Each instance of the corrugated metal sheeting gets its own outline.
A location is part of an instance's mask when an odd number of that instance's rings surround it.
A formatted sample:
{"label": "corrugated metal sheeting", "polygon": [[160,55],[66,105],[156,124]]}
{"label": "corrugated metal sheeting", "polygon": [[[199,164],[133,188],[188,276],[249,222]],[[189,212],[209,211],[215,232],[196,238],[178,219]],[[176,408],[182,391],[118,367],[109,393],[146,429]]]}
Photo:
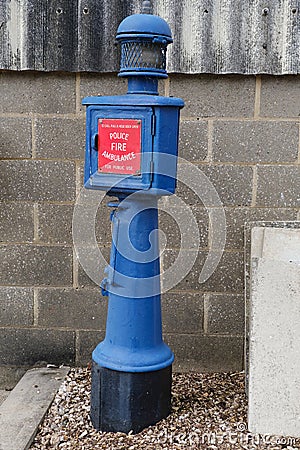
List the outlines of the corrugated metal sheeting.
{"label": "corrugated metal sheeting", "polygon": [[[173,32],[174,42],[168,52],[168,72],[189,73],[235,73],[254,74],[258,73],[281,74],[300,74],[300,0],[153,0],[154,12],[167,20]],[[29,69],[47,71],[59,70],[64,71],[89,71],[104,72],[117,71],[119,66],[119,56],[114,37],[119,23],[126,16],[140,11],[142,0],[0,0],[0,69],[23,70]]]}

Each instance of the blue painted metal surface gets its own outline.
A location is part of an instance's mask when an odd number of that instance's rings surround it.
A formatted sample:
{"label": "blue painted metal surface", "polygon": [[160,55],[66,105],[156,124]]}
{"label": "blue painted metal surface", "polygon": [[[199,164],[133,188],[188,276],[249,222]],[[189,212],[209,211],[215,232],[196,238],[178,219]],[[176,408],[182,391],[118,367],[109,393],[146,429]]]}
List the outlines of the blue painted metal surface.
{"label": "blue painted metal surface", "polygon": [[[159,250],[158,238],[155,234],[158,227],[157,201],[160,196],[175,193],[176,180],[179,122],[179,113],[184,104],[181,99],[157,96],[157,79],[165,74],[165,65],[161,67],[139,67],[134,68],[130,65],[122,68],[120,73],[128,78],[128,94],[123,96],[91,97],[85,98],[82,103],[87,107],[86,118],[86,151],[84,180],[86,188],[107,190],[109,194],[118,196],[121,203],[111,205],[116,208],[111,217],[113,228],[113,239],[109,266],[105,269],[107,275],[102,284],[102,293],[109,297],[108,313],[105,339],[96,348],[93,353],[93,361],[101,367],[126,372],[145,372],[163,369],[173,363],[174,355],[162,339]],[[141,123],[141,165],[139,174],[104,173],[99,170],[99,152],[102,147],[98,133],[99,121],[104,119],[119,120],[135,120]],[[117,38],[122,44],[129,41],[138,45],[150,42],[164,51],[168,43],[172,42],[171,32],[167,23],[161,17],[144,14],[139,14],[127,17],[119,26]],[[143,294],[137,291],[139,283],[135,283],[135,279],[143,279],[144,285]],[[156,55],[157,49],[152,47],[148,49]],[[134,196],[126,197],[134,192]]]}
{"label": "blue painted metal surface", "polygon": [[[82,102],[87,107],[86,120],[86,149],[84,183],[86,188],[103,190],[119,198],[119,203],[108,204],[115,209],[111,215],[112,227],[112,245],[109,265],[106,269],[106,276],[101,285],[103,295],[108,296],[108,310],[105,339],[93,350],[91,410],[91,418],[95,428],[107,431],[139,431],[145,426],[155,423],[170,412],[171,396],[171,367],[174,357],[170,348],[163,342],[161,311],[157,200],[160,196],[174,193],[176,186],[179,116],[183,103],[182,99],[158,97],[158,78],[166,77],[165,64],[166,47],[172,40],[169,26],[159,17],[140,13],[125,19],[119,27],[117,39],[121,42],[122,54],[120,76],[128,77],[128,94],[123,96],[87,97]],[[107,389],[114,393],[108,398]],[[147,398],[147,409],[142,398]],[[118,387],[113,385],[117,379]]]}
{"label": "blue painted metal surface", "polygon": [[[161,67],[133,67],[132,60],[128,61],[129,66],[121,67],[121,74],[128,77],[128,92],[126,96],[88,97],[81,102],[87,107],[86,122],[86,151],[84,181],[87,188],[106,190],[110,194],[119,196],[120,203],[112,215],[113,235],[110,263],[106,270],[107,276],[102,283],[102,293],[109,296],[106,336],[93,352],[93,361],[100,366],[110,369],[128,372],[145,372],[163,369],[173,363],[174,355],[162,339],[160,287],[159,244],[155,234],[158,227],[157,200],[159,196],[173,194],[176,186],[176,162],[178,147],[179,112],[183,105],[182,99],[161,97],[157,95],[157,79],[165,74],[165,60]],[[116,170],[111,173],[102,173],[99,169],[99,154],[102,136],[98,136],[99,122],[104,119],[117,120],[134,120],[141,124],[141,162],[139,175],[130,174],[126,176]],[[166,22],[159,17],[145,14],[136,14],[125,19],[119,27],[117,38],[122,45],[129,41],[144,50],[144,44],[149,42],[163,51],[172,40],[170,28]],[[145,286],[143,293],[137,291],[136,279],[143,279]],[[153,52],[154,63],[158,49],[150,46],[148,50]]]}
{"label": "blue painted metal surface", "polygon": [[[158,229],[158,221],[157,198],[154,196],[134,195],[134,199],[125,199],[114,213],[112,217],[113,229],[113,242],[111,252],[110,266],[102,287],[109,292],[109,304],[105,340],[98,345],[93,353],[93,360],[100,366],[115,370],[130,372],[145,372],[163,369],[173,363],[174,355],[162,340],[161,317],[161,309],[159,289],[159,248],[158,241],[153,235],[150,243],[149,236]],[[152,287],[144,298],[138,298],[134,278],[153,279]],[[128,277],[127,290],[127,296],[124,295],[122,287],[119,282],[123,278]],[[110,285],[114,285],[112,293]],[[128,240],[123,237],[128,235]]]}
{"label": "blue painted metal surface", "polygon": [[[106,190],[113,194],[121,192],[130,193],[139,190],[143,190],[155,195],[157,189],[164,190],[171,194],[175,192],[176,184],[176,159],[178,151],[179,113],[184,104],[181,99],[164,97],[153,95],[128,94],[124,96],[98,97],[88,97],[83,100],[83,104],[87,106],[86,121],[86,145],[84,181],[86,188]],[[142,121],[142,132],[141,141],[142,163],[140,176],[125,176],[121,174],[104,174],[98,172],[98,155],[97,138],[98,122],[101,118],[120,119],[138,119]],[[174,161],[172,165],[164,163],[165,155],[174,155]],[[165,172],[169,176],[162,176]],[[139,79],[140,84],[144,81]]]}
{"label": "blue painted metal surface", "polygon": [[138,38],[146,38],[157,39],[160,41],[164,40],[169,43],[173,42],[170,28],[166,21],[159,16],[143,14],[135,14],[127,17],[121,22],[119,26],[117,31],[117,35],[116,39],[124,39],[128,38],[136,40]]}

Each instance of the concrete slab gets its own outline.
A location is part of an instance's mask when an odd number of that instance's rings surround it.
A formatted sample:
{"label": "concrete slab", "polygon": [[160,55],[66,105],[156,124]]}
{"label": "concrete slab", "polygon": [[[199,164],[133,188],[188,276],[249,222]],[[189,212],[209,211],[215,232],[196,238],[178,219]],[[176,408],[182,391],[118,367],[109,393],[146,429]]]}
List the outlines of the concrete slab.
{"label": "concrete slab", "polygon": [[249,399],[248,416],[248,425],[250,433],[300,437],[300,276],[300,229],[253,227],[252,232],[251,262],[250,309],[248,313],[249,346],[248,365],[248,395]]}
{"label": "concrete slab", "polygon": [[29,370],[18,383],[0,407],[0,450],[27,450],[31,444],[38,427],[47,411],[58,389],[69,370],[68,366],[60,368],[41,368]]}

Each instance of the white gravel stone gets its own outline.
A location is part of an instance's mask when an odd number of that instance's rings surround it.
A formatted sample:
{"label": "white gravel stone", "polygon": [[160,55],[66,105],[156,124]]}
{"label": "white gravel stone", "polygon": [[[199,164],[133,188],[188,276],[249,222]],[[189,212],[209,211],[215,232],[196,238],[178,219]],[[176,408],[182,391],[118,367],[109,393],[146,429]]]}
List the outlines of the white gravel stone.
{"label": "white gravel stone", "polygon": [[247,405],[244,383],[244,373],[222,373],[204,374],[194,373],[173,375],[173,385],[172,412],[169,417],[135,435],[131,434],[99,432],[94,429],[89,419],[90,373],[88,369],[77,368],[71,370],[58,392],[46,417],[38,432],[30,450],[62,449],[67,450],[191,450],[201,449],[216,450],[227,449],[266,450],[300,449],[300,440],[289,438],[252,435],[247,430],[247,419],[246,415]]}

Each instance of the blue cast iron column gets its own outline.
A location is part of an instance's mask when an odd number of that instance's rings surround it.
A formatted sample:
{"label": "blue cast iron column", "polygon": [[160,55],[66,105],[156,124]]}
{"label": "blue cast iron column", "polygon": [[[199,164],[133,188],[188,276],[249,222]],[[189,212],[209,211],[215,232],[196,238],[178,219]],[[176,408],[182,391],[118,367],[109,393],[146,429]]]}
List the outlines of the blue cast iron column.
{"label": "blue cast iron column", "polygon": [[[119,208],[113,212],[112,218],[113,228],[113,240],[108,278],[104,280],[103,289],[109,288],[113,291],[108,293],[109,300],[105,340],[96,347],[93,353],[92,390],[92,402],[91,417],[96,428],[106,431],[138,432],[146,426],[153,424],[170,414],[171,366],[174,356],[170,349],[162,340],[162,330],[159,276],[160,272],[159,261],[159,244],[155,234],[158,228],[157,197],[134,194],[134,199],[124,199]],[[118,290],[122,291],[124,295],[117,295]]]}
{"label": "blue cast iron column", "polygon": [[158,78],[167,78],[166,67],[166,46],[172,42],[171,32],[167,23],[159,17],[149,14],[149,1],[145,1],[143,13],[130,16],[123,20],[118,29],[117,39],[121,45],[121,67],[119,76],[128,78],[128,93],[122,96],[88,97],[82,101],[87,107],[87,129],[85,169],[85,186],[89,189],[102,189],[120,200],[116,203],[111,203],[112,239],[110,262],[101,286],[103,295],[108,296],[108,309],[105,339],[97,345],[92,355],[91,419],[95,428],[102,431],[137,432],[167,416],[171,409],[171,386],[173,354],[162,338],[159,243],[158,238],[158,210],[157,203],[160,196],[174,194],[176,182],[179,118],[179,112],[183,105],[182,99],[158,96]]}
{"label": "blue cast iron column", "polygon": [[104,294],[108,294],[109,299],[106,332],[106,337],[96,348],[93,353],[93,360],[100,365],[116,370],[135,372],[147,372],[163,369],[173,363],[174,355],[162,339],[161,303],[160,298],[160,275],[159,244],[157,235],[158,223],[157,197],[137,193],[123,200],[119,207],[112,213],[113,239],[108,277],[101,283]]}

